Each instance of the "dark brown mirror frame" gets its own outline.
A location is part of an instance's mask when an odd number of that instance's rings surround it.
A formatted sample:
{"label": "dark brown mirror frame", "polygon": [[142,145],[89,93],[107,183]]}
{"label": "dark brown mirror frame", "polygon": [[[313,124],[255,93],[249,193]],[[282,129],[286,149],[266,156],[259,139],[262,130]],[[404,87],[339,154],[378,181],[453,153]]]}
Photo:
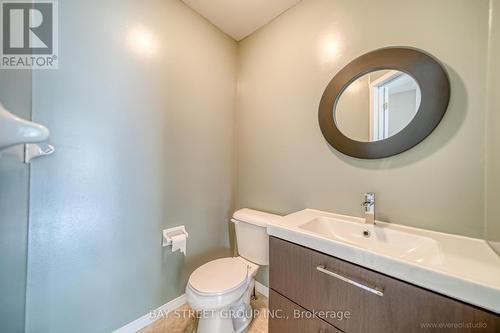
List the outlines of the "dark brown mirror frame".
{"label": "dark brown mirror frame", "polygon": [[[394,156],[412,148],[429,136],[438,125],[446,112],[450,97],[450,84],[448,76],[443,66],[433,57],[422,51],[411,48],[397,47],[392,47],[372,51],[357,58],[338,72],[328,85],[321,99],[319,110],[319,122],[322,133],[329,144],[337,150],[347,155],[362,159],[376,159]],[[421,104],[413,120],[401,131],[393,136],[383,140],[371,142],[362,142],[353,140],[343,134],[338,128],[334,119],[334,108],[343,91],[353,82],[362,76],[377,70],[396,70],[406,73],[415,79],[421,89]]]}

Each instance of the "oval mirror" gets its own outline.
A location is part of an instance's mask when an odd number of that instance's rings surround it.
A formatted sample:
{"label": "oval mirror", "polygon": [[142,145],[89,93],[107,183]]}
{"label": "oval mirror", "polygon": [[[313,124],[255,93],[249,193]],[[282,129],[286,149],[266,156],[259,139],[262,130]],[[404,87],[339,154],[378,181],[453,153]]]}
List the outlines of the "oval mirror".
{"label": "oval mirror", "polygon": [[403,152],[415,146],[429,136],[438,125],[446,112],[450,96],[450,85],[448,76],[443,66],[433,57],[422,51],[411,48],[395,47],[376,50],[361,56],[350,63],[338,72],[328,85],[323,94],[319,110],[319,122],[322,133],[329,144],[338,151],[355,158],[372,159],[389,157]]}
{"label": "oval mirror", "polygon": [[333,114],[336,125],[343,134],[353,140],[363,142],[372,142],[387,139],[402,131],[413,119],[417,113],[421,100],[421,93],[417,82],[408,74],[395,70],[377,70],[364,75],[351,83],[342,93],[334,107]]}

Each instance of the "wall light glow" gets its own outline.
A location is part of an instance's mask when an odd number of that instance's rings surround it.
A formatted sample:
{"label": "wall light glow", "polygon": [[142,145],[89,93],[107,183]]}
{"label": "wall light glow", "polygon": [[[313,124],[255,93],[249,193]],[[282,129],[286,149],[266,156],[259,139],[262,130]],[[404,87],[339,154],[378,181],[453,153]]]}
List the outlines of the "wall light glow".
{"label": "wall light glow", "polygon": [[340,57],[342,49],[342,44],[340,36],[337,34],[331,33],[321,37],[319,45],[319,54],[320,60],[322,64],[330,64],[336,61]]}
{"label": "wall light glow", "polygon": [[149,29],[145,27],[141,26],[135,26],[128,31],[127,36],[127,44],[130,49],[140,56],[145,57],[150,57],[154,56],[157,51],[158,47],[158,42],[156,37],[153,32]]}

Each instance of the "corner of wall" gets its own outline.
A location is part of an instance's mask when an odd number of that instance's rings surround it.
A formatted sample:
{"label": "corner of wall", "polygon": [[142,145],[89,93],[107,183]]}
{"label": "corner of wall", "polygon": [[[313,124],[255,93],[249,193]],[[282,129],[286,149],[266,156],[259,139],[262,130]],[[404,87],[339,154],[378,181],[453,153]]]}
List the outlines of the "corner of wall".
{"label": "corner of wall", "polygon": [[487,79],[487,105],[485,139],[485,174],[484,178],[485,186],[485,197],[484,206],[485,216],[484,237],[495,251],[500,255],[500,223],[495,207],[499,197],[500,188],[499,179],[496,171],[500,165],[500,157],[494,148],[500,147],[500,137],[496,128],[494,128],[500,119],[500,99],[495,93],[495,87],[499,85],[500,65],[500,47],[498,44],[500,36],[500,25],[497,17],[500,4],[500,0],[489,0],[488,30]]}

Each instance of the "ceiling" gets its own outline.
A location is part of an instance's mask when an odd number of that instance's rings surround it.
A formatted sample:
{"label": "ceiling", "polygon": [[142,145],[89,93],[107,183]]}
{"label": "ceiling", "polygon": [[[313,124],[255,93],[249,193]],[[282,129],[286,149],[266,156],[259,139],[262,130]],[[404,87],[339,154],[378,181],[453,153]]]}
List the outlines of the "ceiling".
{"label": "ceiling", "polygon": [[271,21],[285,11],[300,2],[302,0],[181,0],[191,8],[207,19],[224,32],[235,39],[238,42]]}

